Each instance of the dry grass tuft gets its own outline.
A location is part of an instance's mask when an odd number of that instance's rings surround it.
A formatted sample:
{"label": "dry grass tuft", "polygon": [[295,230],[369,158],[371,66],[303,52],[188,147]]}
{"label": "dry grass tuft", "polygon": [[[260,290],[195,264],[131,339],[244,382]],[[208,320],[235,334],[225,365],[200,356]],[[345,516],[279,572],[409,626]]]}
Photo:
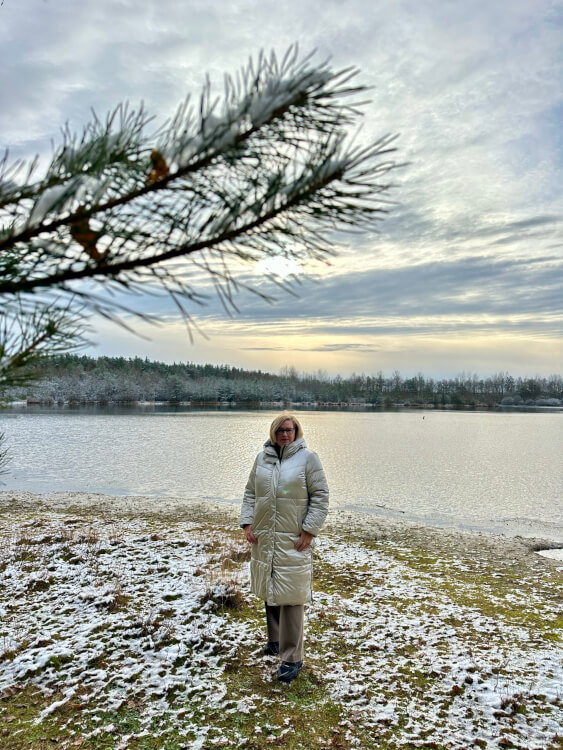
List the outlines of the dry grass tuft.
{"label": "dry grass tuft", "polygon": [[250,558],[250,550],[225,534],[220,540],[216,535],[213,541],[213,549],[216,553],[209,558],[206,572],[207,584],[206,589],[200,600],[202,605],[207,605],[213,611],[221,609],[238,609],[243,607],[246,603],[241,586],[242,575],[241,564]]}
{"label": "dry grass tuft", "polygon": [[200,600],[202,605],[213,603],[208,608],[215,611],[221,609],[238,609],[243,607],[247,603],[237,581],[231,580],[228,581],[209,585]]}

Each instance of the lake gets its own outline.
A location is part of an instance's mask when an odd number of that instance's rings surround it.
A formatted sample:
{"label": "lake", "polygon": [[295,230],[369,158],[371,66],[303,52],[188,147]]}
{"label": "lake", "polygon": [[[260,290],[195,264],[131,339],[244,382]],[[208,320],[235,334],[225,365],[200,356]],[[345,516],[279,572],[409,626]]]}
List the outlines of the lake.
{"label": "lake", "polygon": [[[329,480],[332,509],[360,510],[392,518],[514,535],[537,536],[563,542],[562,414],[416,411],[393,412],[299,411],[308,446],[319,453]],[[239,501],[255,455],[261,448],[276,411],[200,411],[171,407],[145,408],[72,409],[68,408],[17,408],[0,411],[0,431],[4,431],[12,459],[2,490],[22,489],[34,492],[81,491],[119,495],[142,494],[156,497],[175,496],[218,501]]]}

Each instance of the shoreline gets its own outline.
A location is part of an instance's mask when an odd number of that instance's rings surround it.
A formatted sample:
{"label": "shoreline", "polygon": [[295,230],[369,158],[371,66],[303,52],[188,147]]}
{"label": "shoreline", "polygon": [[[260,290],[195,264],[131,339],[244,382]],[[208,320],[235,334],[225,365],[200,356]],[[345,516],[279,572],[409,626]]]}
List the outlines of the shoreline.
{"label": "shoreline", "polygon": [[[563,549],[563,526],[557,522],[543,522],[539,520],[513,518],[484,521],[435,516],[431,517],[422,517],[395,510],[385,505],[365,506],[337,505],[333,503],[330,507],[328,521],[336,514],[346,514],[355,519],[354,526],[377,527],[381,524],[418,527],[436,533],[444,532],[476,534],[509,539],[519,538],[542,544],[544,549]],[[16,488],[0,489],[0,512],[4,498],[12,496],[17,504],[32,505],[43,502],[40,498],[48,497],[55,507],[63,509],[73,505],[80,507],[121,509],[127,513],[149,511],[166,515],[199,505],[204,513],[208,509],[220,509],[237,514],[240,509],[240,502],[229,500],[154,494],[113,493],[96,490],[45,490],[41,488],[30,490]]]}
{"label": "shoreline", "polygon": [[[218,501],[173,497],[153,497],[145,495],[111,495],[103,493],[76,491],[58,491],[43,493],[36,493],[23,490],[0,490],[0,512],[27,513],[34,510],[54,512],[81,512],[92,514],[109,514],[114,516],[189,519],[199,515],[223,521],[237,529],[240,504],[227,501]],[[425,547],[433,544],[438,548],[444,544],[449,548],[464,547],[468,541],[473,541],[484,547],[493,547],[519,557],[545,550],[563,552],[563,541],[555,540],[540,536],[513,535],[481,529],[460,528],[454,525],[429,525],[416,520],[391,518],[370,510],[353,510],[333,506],[329,512],[323,531],[339,537],[351,534],[354,539],[361,541],[377,538],[400,539],[410,538],[414,542]]]}
{"label": "shoreline", "polygon": [[178,408],[196,412],[212,410],[217,411],[264,411],[284,409],[291,409],[299,411],[371,411],[392,412],[415,411],[442,412],[462,412],[466,411],[487,413],[494,412],[502,413],[517,412],[542,413],[563,413],[563,404],[540,404],[464,403],[460,404],[450,403],[441,404],[409,402],[390,402],[386,404],[356,401],[344,402],[285,401],[281,402],[247,402],[243,401],[233,402],[211,401],[194,402],[190,401],[96,401],[13,400],[4,402],[1,407],[8,410],[29,409],[54,409],[69,410],[92,409],[137,409],[141,410],[165,408]]}

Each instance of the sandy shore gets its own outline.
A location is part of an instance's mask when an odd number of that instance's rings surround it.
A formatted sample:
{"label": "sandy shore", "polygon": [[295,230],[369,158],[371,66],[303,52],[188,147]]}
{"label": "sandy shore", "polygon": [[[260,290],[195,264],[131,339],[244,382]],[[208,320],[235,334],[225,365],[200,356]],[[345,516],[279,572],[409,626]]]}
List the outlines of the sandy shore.
{"label": "sandy shore", "polygon": [[536,549],[553,546],[549,541],[434,528],[357,513],[331,513],[316,553],[313,605],[307,608],[305,668],[289,689],[275,681],[276,660],[260,656],[264,632],[262,608],[248,592],[248,548],[238,527],[238,505],[198,503],[176,498],[116,497],[84,493],[34,493],[6,491],[0,493],[0,745],[5,750],[44,748],[46,741],[61,747],[168,750],[226,747],[369,748],[556,748],[563,733],[561,639],[562,562],[538,556]]}
{"label": "sandy shore", "polygon": [[[553,550],[552,558],[557,562],[562,544],[546,538],[513,536],[452,528],[427,526],[404,520],[393,520],[367,513],[348,511],[332,508],[323,530],[344,539],[370,539],[409,540],[411,544],[421,547],[464,551],[469,543],[488,556],[533,561],[538,550]],[[0,513],[12,513],[18,515],[29,513],[56,512],[61,513],[73,512],[94,515],[135,516],[183,519],[212,518],[223,521],[230,527],[238,527],[239,504],[208,501],[202,502],[179,497],[113,496],[96,493],[74,492],[58,492],[38,494],[24,491],[0,491]]]}

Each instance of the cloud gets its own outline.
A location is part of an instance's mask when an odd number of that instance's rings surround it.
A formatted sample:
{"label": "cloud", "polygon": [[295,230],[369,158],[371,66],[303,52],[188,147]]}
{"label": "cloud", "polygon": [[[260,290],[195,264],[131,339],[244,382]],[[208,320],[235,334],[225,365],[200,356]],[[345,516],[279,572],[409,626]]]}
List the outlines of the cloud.
{"label": "cloud", "polygon": [[[260,292],[278,296],[273,305],[247,292],[238,294],[235,298],[238,308],[230,320],[206,279],[201,280],[201,289],[207,289],[210,295],[205,306],[189,306],[194,318],[203,326],[217,330],[222,326],[247,334],[253,329],[271,337],[280,337],[280,342],[268,343],[266,349],[285,349],[284,336],[292,334],[323,334],[331,331],[351,337],[376,333],[380,335],[461,331],[495,331],[513,334],[518,331],[557,336],[561,333],[562,321],[560,279],[563,275],[563,261],[553,254],[535,258],[497,258],[493,256],[466,257],[449,261],[434,261],[412,265],[345,271],[319,279],[316,284],[308,279],[294,288],[298,297],[291,296],[262,280],[245,275],[244,282],[255,283]],[[181,314],[169,299],[163,296],[146,298],[117,295],[113,299],[140,311],[157,316],[167,324],[180,320]],[[359,351],[364,344],[356,340],[346,345]]]}
{"label": "cloud", "polygon": [[310,347],[290,346],[292,347],[274,346],[268,346],[240,347],[244,351],[291,351],[314,352],[358,352],[367,353],[379,351],[382,347],[360,343],[340,342],[341,343],[326,344]]}
{"label": "cloud", "polygon": [[[281,351],[291,326],[319,332],[337,328],[342,336],[362,336],[374,331],[399,336],[401,332],[484,331],[555,336],[560,323],[561,297],[558,287],[563,241],[561,214],[563,139],[561,124],[563,110],[561,37],[563,17],[551,0],[468,0],[464,3],[387,1],[290,0],[275,5],[254,0],[209,3],[202,0],[103,0],[78,4],[72,0],[30,0],[26,3],[6,2],[1,8],[0,53],[3,101],[10,104],[0,109],[0,142],[15,158],[50,153],[50,143],[67,119],[76,131],[90,118],[90,106],[102,114],[123,100],[143,101],[161,124],[189,92],[197,98],[207,72],[221,93],[223,71],[234,72],[261,48],[282,53],[296,39],[305,53],[316,47],[319,61],[331,55],[334,67],[357,65],[361,71],[358,81],[373,86],[358,143],[370,142],[385,132],[400,132],[398,159],[410,162],[397,176],[396,202],[378,233],[355,237],[333,236],[334,247],[342,253],[331,268],[318,273],[322,283],[303,282],[297,301],[266,285],[265,281],[245,269],[239,278],[277,295],[278,303],[271,307],[245,293],[237,297],[236,329],[264,326],[281,339],[270,346]],[[167,300],[149,297],[126,300],[142,310],[160,314],[169,326],[179,319]],[[212,295],[206,308],[191,308],[203,325],[222,325],[228,317]],[[374,344],[356,340],[334,344],[357,352]],[[199,275],[196,288],[213,293],[207,278]],[[326,341],[311,351],[328,352]]]}
{"label": "cloud", "polygon": [[[561,313],[560,277],[563,271],[563,262],[553,255],[535,259],[498,260],[493,257],[473,257],[447,262],[433,262],[397,268],[369,269],[340,274],[315,285],[311,284],[300,290],[299,300],[287,298],[270,307],[248,298],[241,304],[240,321],[270,321],[288,318],[295,320],[323,319],[329,321],[341,319],[367,319],[397,317],[406,319],[416,316],[505,316],[514,315],[533,316]],[[208,314],[203,310],[203,318]]]}

